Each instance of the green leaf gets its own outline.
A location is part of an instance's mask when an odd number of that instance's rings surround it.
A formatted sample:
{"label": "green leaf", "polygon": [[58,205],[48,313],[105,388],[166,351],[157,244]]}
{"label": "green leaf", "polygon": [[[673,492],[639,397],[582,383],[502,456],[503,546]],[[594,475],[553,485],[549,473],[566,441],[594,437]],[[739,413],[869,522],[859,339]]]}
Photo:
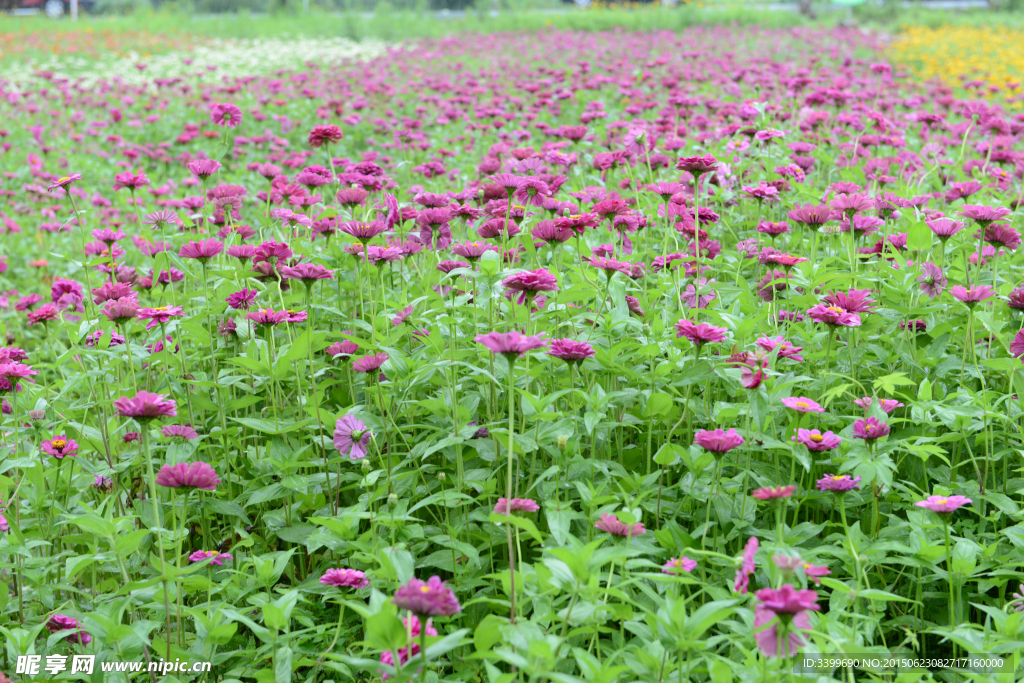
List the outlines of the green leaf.
{"label": "green leaf", "polygon": [[238,623],[229,623],[219,625],[208,631],[204,642],[209,645],[221,646],[226,645],[230,642],[236,632],[238,627]]}
{"label": "green leaf", "polygon": [[671,396],[665,393],[659,392],[651,394],[648,399],[643,414],[644,418],[661,417],[667,416],[670,413],[673,403]]}
{"label": "green leaf", "polygon": [[490,522],[498,524],[509,524],[525,531],[539,543],[543,543],[543,537],[533,522],[527,518],[516,515],[502,515],[492,512],[490,515]]}
{"label": "green leaf", "polygon": [[406,646],[407,634],[401,620],[394,614],[383,610],[366,619],[366,642],[372,648],[379,650],[393,651]]}

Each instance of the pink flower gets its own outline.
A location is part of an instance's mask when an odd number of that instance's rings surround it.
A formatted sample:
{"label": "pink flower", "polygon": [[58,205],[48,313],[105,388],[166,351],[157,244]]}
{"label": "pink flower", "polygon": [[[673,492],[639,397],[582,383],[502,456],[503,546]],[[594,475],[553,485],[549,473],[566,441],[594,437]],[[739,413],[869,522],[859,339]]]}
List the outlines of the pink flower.
{"label": "pink flower", "polygon": [[223,566],[223,562],[227,560],[233,560],[233,555],[226,553],[221,553],[217,551],[210,551],[198,550],[189,555],[189,560],[194,563],[203,561],[207,559],[211,559],[210,566]]}
{"label": "pink flower", "polygon": [[960,208],[960,213],[969,219],[974,220],[977,224],[983,228],[996,221],[1004,218],[1013,212],[1005,207],[994,207],[978,205],[969,205],[965,204]]}
{"label": "pink flower", "polygon": [[953,512],[962,506],[972,503],[972,499],[963,496],[957,495],[945,497],[944,496],[932,495],[925,500],[916,502],[915,506],[928,509],[936,513],[943,514],[947,514]]}
{"label": "pink flower", "polygon": [[595,528],[606,532],[612,535],[626,537],[633,537],[646,533],[643,523],[627,524],[618,520],[616,516],[612,514],[602,514],[600,520],[595,524]]}
{"label": "pink flower", "polygon": [[530,336],[523,335],[514,331],[506,333],[492,332],[485,335],[478,335],[473,339],[478,343],[482,344],[493,353],[505,356],[507,360],[512,361],[527,352],[536,349],[546,347],[549,343],[543,339],[544,335]]}
{"label": "pink flower", "polygon": [[772,488],[764,487],[754,490],[751,495],[756,499],[764,501],[791,497],[798,487],[794,485],[788,485],[788,486]]}
{"label": "pink flower", "polygon": [[[761,602],[755,607],[755,640],[760,650],[768,657],[791,656],[807,644],[806,638],[798,631],[811,629],[808,612],[821,609],[817,602],[817,592],[808,589],[798,590],[787,584],[778,589],[767,588],[757,591],[755,595]],[[780,628],[784,629],[780,634]]]}
{"label": "pink flower", "polygon": [[857,420],[854,424],[852,433],[853,437],[868,441],[872,441],[887,435],[891,432],[887,423],[880,423],[875,417],[868,417],[866,418]]}
{"label": "pink flower", "polygon": [[934,298],[940,294],[944,289],[947,283],[946,278],[939,267],[931,262],[924,262],[923,267],[924,273],[916,280],[921,283],[921,291],[930,298]]}
{"label": "pink flower", "polygon": [[215,239],[208,239],[197,241],[189,241],[182,246],[179,252],[179,257],[195,259],[203,263],[205,263],[222,252],[224,248],[223,243]]}
{"label": "pink flower", "polygon": [[46,628],[52,633],[57,633],[68,630],[73,630],[77,631],[67,640],[84,645],[89,644],[93,638],[83,630],[79,630],[81,625],[79,621],[73,617],[59,614],[55,614],[50,617],[46,623]]}
{"label": "pink flower", "polygon": [[193,488],[206,491],[215,491],[220,479],[214,470],[209,464],[199,461],[191,464],[179,463],[172,465],[164,465],[157,475],[156,480],[157,485],[169,488]]}
{"label": "pink flower", "polygon": [[698,176],[717,170],[719,165],[718,160],[710,154],[702,156],[681,157],[677,161],[674,167],[678,170],[687,172],[694,176]]}
{"label": "pink flower", "polygon": [[976,304],[982,302],[997,295],[989,286],[981,285],[967,288],[957,285],[950,288],[951,294],[958,300],[962,302],[970,308],[973,308]]}
{"label": "pink flower", "polygon": [[399,609],[407,610],[420,617],[429,616],[452,616],[462,611],[461,606],[455,595],[438,576],[432,576],[426,583],[413,577],[395,592],[392,601]]}
{"label": "pink flower", "polygon": [[185,440],[192,440],[198,438],[199,434],[194,428],[186,425],[167,425],[160,430],[162,436],[170,438],[177,438]]}
{"label": "pink flower", "polygon": [[796,440],[800,443],[804,444],[810,451],[820,452],[837,448],[843,440],[838,436],[831,431],[827,431],[822,433],[818,430],[814,430],[798,429]]}
{"label": "pink flower", "polygon": [[708,342],[720,342],[725,341],[727,329],[718,327],[705,323],[696,324],[689,320],[685,319],[681,319],[674,325],[677,333],[677,338],[685,337],[692,343],[699,347]]}
{"label": "pink flower", "polygon": [[547,353],[552,356],[560,359],[570,364],[577,364],[590,357],[594,357],[595,353],[593,348],[589,343],[577,341],[570,339],[554,339],[550,341],[550,349]]}
{"label": "pink flower", "polygon": [[254,304],[258,295],[258,290],[245,288],[229,295],[225,300],[232,309],[241,310],[247,310]]}
{"label": "pink flower", "polygon": [[327,570],[320,579],[320,584],[343,588],[363,588],[370,585],[370,582],[363,571],[345,568]]}
{"label": "pink flower", "polygon": [[735,429],[730,429],[726,431],[719,429],[713,430],[702,430],[696,433],[694,439],[694,443],[708,451],[714,453],[725,453],[744,444],[744,438],[737,433]]}
{"label": "pink flower", "polygon": [[829,475],[816,482],[817,488],[821,491],[829,491],[837,493],[845,493],[851,490],[860,488],[859,484],[861,477],[852,478],[848,475]]}
{"label": "pink flower", "polygon": [[663,566],[662,573],[669,574],[690,573],[697,565],[696,561],[685,556],[679,556],[681,557],[669,559]]}
{"label": "pink flower", "polygon": [[162,395],[140,390],[134,398],[123,397],[113,402],[114,407],[121,416],[143,421],[166,416],[176,416],[176,403]]}
{"label": "pink flower", "polygon": [[[904,407],[904,404],[896,400],[890,399],[880,399],[879,404],[881,408],[886,414],[890,414],[897,408]],[[870,397],[864,397],[863,399],[854,399],[854,404],[867,411],[875,400]]]}
{"label": "pink flower", "polygon": [[77,442],[70,438],[62,434],[46,441],[41,444],[41,449],[49,455],[58,459],[62,459],[65,457],[75,457],[78,453],[78,446]]}
{"label": "pink flower", "polygon": [[756,569],[755,558],[759,545],[759,540],[755,537],[750,537],[745,547],[742,559],[742,564],[737,570],[734,581],[734,591],[743,594],[747,594],[749,587],[749,577]]}
{"label": "pink flower", "polygon": [[316,148],[338,142],[343,139],[343,132],[340,127],[333,125],[318,125],[313,127],[309,134],[307,140],[310,147]]}
{"label": "pink flower", "polygon": [[838,306],[827,306],[824,304],[820,304],[808,310],[807,314],[811,319],[832,326],[857,327],[861,325],[861,320],[859,316],[848,312],[844,309]]}
{"label": "pink flower", "polygon": [[217,125],[230,128],[234,128],[240,124],[242,119],[242,111],[236,106],[229,103],[217,103],[212,106],[210,110],[210,116],[211,122]]}
{"label": "pink flower", "polygon": [[364,458],[367,453],[367,446],[371,437],[371,433],[363,422],[362,422],[350,414],[339,418],[336,422],[333,438],[334,447],[343,455],[347,455],[352,460],[358,460]]}
{"label": "pink flower", "polygon": [[378,353],[356,359],[352,367],[355,372],[371,373],[377,371],[390,357],[384,353]]}
{"label": "pink flower", "polygon": [[757,339],[755,344],[766,351],[770,354],[777,348],[779,349],[777,358],[787,358],[797,362],[803,362],[803,358],[800,354],[804,347],[796,347],[782,337],[769,337],[765,336]]}
{"label": "pink flower", "polygon": [[499,498],[493,510],[495,514],[506,515],[519,511],[524,512],[535,512],[539,510],[539,505],[533,499],[521,499],[515,498],[510,501],[505,498]]}
{"label": "pink flower", "polygon": [[789,397],[780,399],[784,406],[799,413],[806,413],[811,412],[820,413],[824,413],[825,409],[814,400],[804,397]]}

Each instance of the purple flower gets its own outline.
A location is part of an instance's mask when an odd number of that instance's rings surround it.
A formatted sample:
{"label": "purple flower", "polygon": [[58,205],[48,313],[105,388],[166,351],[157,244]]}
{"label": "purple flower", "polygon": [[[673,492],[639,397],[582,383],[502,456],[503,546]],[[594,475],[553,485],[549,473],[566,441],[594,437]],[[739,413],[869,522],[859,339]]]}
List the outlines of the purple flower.
{"label": "purple flower", "polygon": [[167,425],[160,430],[163,437],[176,438],[184,440],[192,440],[198,438],[199,434],[195,429],[190,426],[184,425]]}
{"label": "purple flower", "polygon": [[916,502],[914,506],[925,508],[940,514],[947,514],[953,512],[962,506],[972,503],[972,499],[963,496],[957,495],[945,497],[944,496],[932,495],[925,500]]}
{"label": "purple flower", "polygon": [[548,346],[548,342],[542,338],[545,335],[527,336],[514,331],[506,333],[492,332],[485,335],[477,335],[473,340],[483,345],[493,353],[502,355],[511,362],[528,351]]}
{"label": "purple flower", "polygon": [[789,397],[780,399],[784,406],[799,413],[807,413],[809,412],[824,413],[825,409],[819,404],[813,400],[805,397]]}
{"label": "purple flower", "polygon": [[495,514],[506,515],[519,511],[524,512],[535,512],[539,510],[537,502],[531,499],[524,499],[514,498],[509,501],[505,498],[499,498],[493,510]]}
{"label": "purple flower", "polygon": [[238,310],[248,310],[255,302],[258,296],[258,290],[244,288],[241,290],[233,293],[227,297],[226,301],[231,308]]}
{"label": "purple flower", "polygon": [[[760,602],[755,609],[755,640],[760,650],[768,657],[792,656],[802,647],[807,646],[807,639],[798,631],[811,629],[808,612],[819,610],[816,591],[808,589],[798,590],[788,583],[777,589],[767,587],[754,593]],[[779,628],[785,629],[780,633]]]}
{"label": "purple flower", "polygon": [[58,459],[62,459],[65,457],[73,457],[77,455],[79,446],[73,439],[69,439],[66,435],[61,434],[41,444],[41,449],[49,455]]}
{"label": "purple flower", "polygon": [[755,559],[759,544],[757,537],[750,537],[744,549],[741,566],[737,569],[734,581],[734,591],[743,594],[747,594],[749,587],[749,577],[756,569]]}
{"label": "purple flower", "polygon": [[798,487],[794,485],[787,485],[789,486],[771,488],[767,487],[758,488],[751,493],[752,497],[758,500],[764,501],[791,497]]}
{"label": "purple flower", "polygon": [[81,624],[74,617],[58,614],[50,615],[45,627],[52,633],[56,633],[68,630],[73,630],[77,631],[68,639],[71,642],[76,642],[82,645],[87,645],[92,639],[90,635],[80,629]]}
{"label": "purple flower", "polygon": [[168,488],[193,488],[208,491],[215,491],[220,479],[214,470],[209,464],[200,461],[191,464],[183,463],[172,465],[164,465],[156,476],[156,484]]}
{"label": "purple flower", "polygon": [[198,550],[189,555],[189,560],[194,563],[203,561],[212,558],[210,564],[213,566],[223,566],[223,562],[226,560],[233,560],[233,555],[226,553],[221,553],[217,551],[210,551]]}
{"label": "purple flower", "polygon": [[[904,404],[894,399],[879,399],[879,405],[886,414],[892,413],[896,408],[905,406]],[[867,411],[875,400],[870,397],[865,397],[861,399],[855,399],[854,404]]]}
{"label": "purple flower", "polygon": [[370,581],[366,577],[364,572],[357,570],[348,568],[328,569],[320,579],[320,584],[341,588],[363,588],[370,585]]}
{"label": "purple flower", "polygon": [[407,610],[420,617],[441,616],[452,616],[462,611],[459,601],[455,595],[438,576],[432,576],[426,583],[413,577],[395,592],[392,601],[400,610]]}
{"label": "purple flower", "polygon": [[980,302],[996,296],[996,292],[986,285],[980,285],[967,288],[957,285],[950,288],[950,292],[955,298],[971,308]]}
{"label": "purple flower", "polygon": [[831,431],[827,431],[822,433],[818,430],[814,430],[798,429],[796,440],[800,443],[804,444],[810,451],[820,452],[837,448],[843,440],[838,436]]}
{"label": "purple flower", "polygon": [[696,324],[689,320],[685,319],[681,319],[674,325],[677,333],[677,338],[685,337],[692,343],[700,348],[704,343],[714,342],[720,342],[725,341],[727,329],[718,327],[705,323]]}
{"label": "purple flower", "polygon": [[735,429],[730,429],[727,431],[719,429],[713,430],[702,430],[696,433],[694,439],[694,443],[708,451],[714,453],[725,453],[744,444],[745,442],[744,438],[737,433]]}
{"label": "purple flower", "polygon": [[333,273],[322,265],[311,263],[301,263],[295,266],[281,268],[280,271],[282,278],[299,280],[308,286],[321,279],[334,279]]}
{"label": "purple flower", "polygon": [[994,207],[978,205],[970,205],[964,204],[959,212],[967,218],[972,220],[983,228],[996,221],[1004,218],[1012,213],[1012,210],[1002,207]]}
{"label": "purple flower", "polygon": [[552,356],[560,359],[572,365],[580,363],[587,358],[595,356],[595,352],[592,346],[586,342],[582,342],[566,338],[567,339],[554,339],[550,341],[550,349],[547,353]]}
{"label": "purple flower", "polygon": [[182,246],[179,252],[179,257],[195,259],[203,263],[205,263],[222,252],[224,248],[223,243],[216,239],[208,239],[197,241],[189,241]]}
{"label": "purple flower", "polygon": [[857,327],[861,325],[861,320],[859,316],[849,312],[838,306],[828,306],[825,304],[820,304],[808,310],[807,315],[814,320],[832,326]]}
{"label": "purple flower", "polygon": [[557,291],[558,287],[556,277],[546,269],[538,269],[514,274],[504,279],[502,283],[505,288],[513,292],[521,292],[516,302],[521,305],[533,297],[535,292],[542,291]]}
{"label": "purple flower", "polygon": [[234,128],[240,124],[242,119],[242,111],[236,106],[229,103],[216,103],[211,107],[210,114],[211,122],[217,125],[230,128]]}
{"label": "purple flower", "polygon": [[343,455],[347,455],[352,460],[358,460],[364,458],[367,454],[367,446],[371,437],[371,433],[367,428],[365,424],[350,414],[337,419],[333,437],[334,447]]}
{"label": "purple flower", "polygon": [[378,353],[359,358],[354,362],[352,367],[355,372],[372,373],[378,370],[390,357],[384,353]]}
{"label": "purple flower", "polygon": [[921,284],[921,291],[930,298],[934,298],[940,294],[944,289],[947,283],[946,278],[939,267],[935,264],[931,262],[924,262],[923,267],[924,273],[917,279]]}
{"label": "purple flower", "polygon": [[595,524],[595,528],[606,532],[612,535],[624,537],[632,537],[644,534],[646,531],[642,523],[627,524],[618,520],[616,516],[612,514],[602,514],[600,520]]}
{"label": "purple flower", "polygon": [[851,490],[860,488],[859,483],[861,479],[859,476],[852,479],[849,475],[829,475],[816,482],[817,488],[821,491],[830,491],[836,493],[845,493]]}
{"label": "purple flower", "polygon": [[671,574],[690,573],[697,565],[696,561],[685,556],[670,559],[663,565],[662,572],[666,574]]}
{"label": "purple flower", "polygon": [[677,161],[674,167],[678,170],[687,172],[694,176],[698,176],[714,171],[718,169],[719,163],[716,158],[709,154],[702,156],[681,157]]}
{"label": "purple flower", "polygon": [[147,421],[158,417],[171,416],[177,415],[175,402],[162,395],[140,390],[134,398],[123,397],[113,402],[114,407],[121,416],[135,419],[139,421]]}
{"label": "purple flower", "polygon": [[853,437],[868,441],[872,441],[887,435],[891,432],[887,423],[880,423],[875,417],[868,417],[866,418],[857,420],[854,424],[852,433]]}

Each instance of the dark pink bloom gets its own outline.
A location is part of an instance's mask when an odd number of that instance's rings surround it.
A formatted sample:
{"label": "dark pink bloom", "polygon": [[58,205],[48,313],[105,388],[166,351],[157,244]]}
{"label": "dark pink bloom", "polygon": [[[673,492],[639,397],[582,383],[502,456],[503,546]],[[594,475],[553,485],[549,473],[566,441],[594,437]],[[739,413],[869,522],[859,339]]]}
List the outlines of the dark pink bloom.
{"label": "dark pink bloom", "polygon": [[333,279],[334,275],[330,270],[319,264],[305,262],[294,266],[287,266],[280,269],[281,278],[299,280],[308,286],[318,280],[325,279]]}
{"label": "dark pink bloom", "polygon": [[785,583],[780,589],[769,588],[761,589],[755,594],[761,602],[755,607],[755,640],[760,650],[768,657],[788,657],[793,655],[802,647],[807,646],[807,640],[799,631],[811,629],[808,612],[821,609],[817,602],[817,593],[811,589],[797,590]]}
{"label": "dark pink bloom", "polygon": [[508,515],[518,511],[531,513],[539,510],[539,506],[536,501],[529,499],[523,499],[515,498],[508,500],[505,498],[499,498],[493,510],[495,514]]}
{"label": "dark pink bloom", "polygon": [[765,336],[757,339],[755,344],[766,351],[770,354],[777,348],[779,349],[777,358],[787,358],[797,362],[803,362],[804,358],[800,354],[804,347],[796,347],[784,339],[784,337],[769,337]]}
{"label": "dark pink bloom", "polygon": [[323,574],[320,580],[320,584],[342,588],[363,588],[370,585],[370,581],[362,571],[346,568],[330,569]]}
{"label": "dark pink bloom", "polygon": [[199,461],[191,464],[179,463],[172,465],[164,465],[156,476],[156,484],[168,488],[191,488],[207,491],[215,491],[220,479],[212,467],[207,463]]}
{"label": "dark pink bloom", "polygon": [[213,551],[198,550],[189,555],[189,560],[194,563],[203,561],[207,559],[211,559],[210,566],[223,566],[223,562],[227,560],[234,560],[231,554]]}
{"label": "dark pink bloom", "polygon": [[592,346],[586,342],[582,342],[566,338],[567,339],[554,339],[550,341],[550,349],[547,353],[570,364],[577,364],[590,357],[594,356],[595,352]]}
{"label": "dark pink bloom", "polygon": [[162,436],[170,438],[177,438],[185,440],[190,440],[198,438],[199,434],[195,429],[190,426],[184,425],[167,425],[160,430]]}
{"label": "dark pink bloom", "polygon": [[797,488],[795,485],[787,485],[789,486],[771,488],[765,487],[759,488],[753,491],[751,495],[756,499],[764,501],[783,498],[790,498]]}
{"label": "dark pink bloom", "polygon": [[699,176],[717,170],[720,165],[716,158],[709,154],[708,155],[698,156],[682,157],[677,160],[675,167],[678,170],[687,172],[695,176]]}
{"label": "dark pink bloom", "polygon": [[392,601],[400,610],[407,610],[420,617],[431,616],[452,616],[462,611],[459,601],[455,595],[438,576],[432,576],[426,583],[413,577],[395,592]]}
{"label": "dark pink bloom", "polygon": [[178,255],[183,258],[189,258],[198,260],[202,263],[205,263],[222,252],[224,248],[223,243],[216,239],[205,239],[207,240],[192,241],[185,243],[181,248]]}
{"label": "dark pink bloom", "polygon": [[485,335],[478,335],[473,339],[487,348],[493,353],[502,355],[511,361],[529,351],[547,346],[548,342],[542,338],[545,335],[527,336],[514,331],[506,333],[492,332]]}
{"label": "dark pink bloom", "polygon": [[955,511],[962,506],[972,503],[972,499],[960,495],[948,496],[931,495],[925,500],[916,502],[914,506],[925,508],[940,514],[947,514]]}
{"label": "dark pink bloom", "polygon": [[140,390],[134,398],[123,397],[117,400],[113,404],[119,415],[139,420],[148,420],[159,417],[170,416],[177,416],[176,405],[174,401],[162,395]]}
{"label": "dark pink bloom", "polygon": [[694,439],[694,443],[699,446],[710,452],[717,453],[725,453],[744,444],[745,442],[744,438],[737,433],[735,429],[724,430],[720,429],[713,430],[702,430],[696,433]]}
{"label": "dark pink bloom", "polygon": [[624,537],[633,537],[646,533],[643,523],[627,524],[618,520],[616,516],[612,514],[602,514],[600,520],[595,524],[595,528],[606,532],[612,535]]}
{"label": "dark pink bloom", "polygon": [[526,271],[514,274],[504,279],[502,283],[505,288],[513,292],[521,292],[516,303],[523,304],[533,297],[535,292],[544,291],[557,291],[558,287],[556,277],[546,269],[538,269],[533,271]]}
{"label": "dark pink bloom", "polygon": [[312,128],[308,135],[307,141],[310,147],[317,148],[338,142],[343,139],[343,132],[341,128],[335,125],[317,125]]}
{"label": "dark pink bloom", "polygon": [[73,439],[69,439],[66,435],[61,434],[43,442],[40,448],[47,454],[58,459],[62,459],[65,457],[75,457],[78,453],[78,444]]}
{"label": "dark pink bloom", "polygon": [[692,343],[699,347],[706,343],[713,342],[720,342],[725,341],[727,329],[718,327],[705,323],[696,324],[689,320],[685,319],[681,319],[674,325],[677,333],[677,338],[685,337]]}
{"label": "dark pink bloom", "polygon": [[844,309],[838,306],[828,306],[825,304],[820,304],[808,310],[807,315],[813,320],[833,326],[842,326],[857,327],[861,325],[861,320],[858,315],[848,312]]}
{"label": "dark pink bloom", "polygon": [[934,298],[940,294],[944,289],[947,283],[946,278],[939,267],[935,264],[931,262],[924,262],[923,267],[924,273],[916,279],[921,283],[921,291],[930,298]]}
{"label": "dark pink bloom", "polygon": [[366,425],[351,414],[347,414],[337,420],[333,436],[334,447],[343,455],[347,455],[351,460],[358,460],[364,458],[367,453],[367,449],[372,433],[367,429]]}
{"label": "dark pink bloom", "polygon": [[666,574],[671,574],[690,573],[697,565],[696,561],[685,556],[670,559],[663,565],[662,572]]}
{"label": "dark pink bloom", "polygon": [[967,218],[972,220],[983,228],[998,220],[1000,220],[1010,215],[1012,211],[1004,207],[994,207],[979,205],[969,205],[965,204],[961,206],[960,213]]}
{"label": "dark pink bloom", "polygon": [[90,635],[83,630],[80,630],[81,625],[79,621],[73,617],[59,614],[50,615],[45,627],[52,633],[56,633],[68,630],[73,630],[77,631],[67,640],[84,645],[90,643],[92,639]]}
{"label": "dark pink bloom", "polygon": [[234,128],[240,124],[242,119],[242,111],[236,106],[229,103],[218,103],[211,106],[210,115],[211,122],[217,125],[230,128]]}
{"label": "dark pink bloom", "polygon": [[837,448],[841,444],[842,439],[831,431],[827,431],[822,433],[818,430],[814,430],[798,429],[796,440],[804,445],[811,451],[820,452]]}
{"label": "dark pink bloom", "polygon": [[243,289],[233,293],[227,297],[226,301],[231,308],[238,310],[248,310],[255,302],[258,296],[258,291],[254,289],[247,289]]}
{"label": "dark pink bloom", "polygon": [[355,372],[371,373],[377,371],[390,357],[384,353],[378,353],[356,359],[352,367]]}
{"label": "dark pink bloom", "polygon": [[744,549],[741,566],[737,569],[734,581],[734,591],[743,594],[747,594],[749,587],[749,577],[756,570],[755,558],[760,543],[756,537],[750,537]]}
{"label": "dark pink bloom", "polygon": [[271,308],[263,308],[246,314],[246,318],[261,327],[274,326],[288,321],[289,315],[287,311],[275,311]]}
{"label": "dark pink bloom", "polygon": [[813,400],[805,397],[788,397],[780,400],[784,406],[800,413],[806,413],[810,412],[823,413],[825,412],[824,408],[819,404]]}
{"label": "dark pink bloom", "polygon": [[851,490],[860,488],[859,483],[861,479],[859,476],[852,478],[848,475],[829,475],[816,482],[817,488],[821,491],[829,491],[837,493],[845,493]]}
{"label": "dark pink bloom", "polygon": [[[905,406],[904,404],[894,399],[880,399],[879,404],[882,410],[887,414],[892,413],[896,408]],[[870,397],[866,397],[854,400],[854,404],[867,411],[875,400]]]}
{"label": "dark pink bloom", "polygon": [[854,424],[852,433],[853,437],[868,441],[872,441],[887,435],[891,432],[887,423],[880,423],[875,417],[868,417],[866,418],[857,420]]}

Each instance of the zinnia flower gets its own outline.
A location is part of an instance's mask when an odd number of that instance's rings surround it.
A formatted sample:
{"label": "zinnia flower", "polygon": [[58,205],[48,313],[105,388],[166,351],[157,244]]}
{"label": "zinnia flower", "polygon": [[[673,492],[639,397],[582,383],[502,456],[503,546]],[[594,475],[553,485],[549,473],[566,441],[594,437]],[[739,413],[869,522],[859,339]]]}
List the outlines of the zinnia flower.
{"label": "zinnia flower", "polygon": [[984,285],[978,285],[973,287],[965,288],[959,285],[950,288],[950,292],[955,298],[971,308],[980,302],[996,296],[996,292],[993,291],[991,287]]}
{"label": "zinnia flower", "polygon": [[936,513],[943,514],[951,513],[964,505],[972,503],[972,499],[963,496],[957,495],[945,497],[945,496],[932,495],[925,500],[916,502],[915,506],[928,509]]}
{"label": "zinnia flower", "polygon": [[710,342],[720,342],[725,341],[727,329],[718,327],[705,323],[696,324],[686,319],[681,319],[674,325],[677,333],[677,338],[685,337],[692,343],[698,347]]}
{"label": "zinnia flower", "polygon": [[409,611],[418,617],[441,616],[451,616],[462,611],[458,600],[455,595],[438,576],[432,576],[426,583],[413,577],[395,592],[392,601],[399,609]]}
{"label": "zinnia flower", "polygon": [[743,594],[747,594],[749,587],[749,577],[756,570],[755,558],[760,543],[756,537],[750,537],[744,549],[741,566],[737,570],[734,580],[734,591]]}
{"label": "zinnia flower", "polygon": [[764,501],[791,497],[798,487],[794,485],[788,485],[788,486],[772,488],[764,487],[754,490],[751,495],[758,500]]}
{"label": "zinnia flower", "polygon": [[829,475],[816,482],[817,488],[821,491],[830,491],[836,493],[845,493],[851,490],[860,488],[859,484],[861,477],[852,478],[848,475]]}
{"label": "zinnia flower", "polygon": [[781,400],[784,406],[800,413],[816,412],[817,413],[824,413],[825,409],[819,404],[813,400],[805,397],[788,397]]}
{"label": "zinnia flower", "polygon": [[323,574],[320,580],[320,584],[342,588],[363,588],[370,585],[370,581],[366,577],[364,572],[348,568],[342,568],[338,569],[329,569]]}
{"label": "zinnia flower", "polygon": [[212,558],[210,564],[213,566],[223,566],[223,562],[227,560],[233,560],[233,556],[227,553],[223,553],[216,551],[210,551],[198,550],[189,555],[189,560],[194,563],[203,561]]}
{"label": "zinnia flower", "polygon": [[592,346],[586,342],[582,342],[566,338],[567,339],[554,339],[550,341],[550,349],[547,353],[552,356],[560,359],[570,364],[578,364],[587,358],[594,356],[595,352]]}
{"label": "zinnia flower", "polygon": [[210,120],[216,125],[230,128],[234,128],[240,124],[242,119],[242,111],[236,106],[229,103],[217,103],[212,106],[210,112]]}
{"label": "zinnia flower", "polygon": [[820,452],[837,448],[843,440],[838,436],[831,431],[827,431],[822,433],[818,430],[814,430],[798,429],[796,440],[804,445],[811,451]]}
{"label": "zinnia flower", "polygon": [[177,416],[175,401],[162,395],[143,391],[139,391],[134,398],[123,397],[113,402],[113,406],[121,416],[135,419],[139,421],[147,421],[158,417],[171,416]]}
{"label": "zinnia flower", "polygon": [[62,459],[65,457],[73,457],[77,455],[79,446],[75,441],[62,434],[42,443],[41,448],[47,454],[58,459]]}
{"label": "zinnia flower", "polygon": [[527,336],[514,331],[506,333],[492,332],[485,335],[478,335],[473,339],[487,348],[493,353],[502,355],[511,362],[528,351],[548,346],[548,342],[542,338],[545,335]]}
{"label": "zinnia flower", "polygon": [[334,447],[343,455],[347,455],[352,461],[364,458],[367,453],[367,446],[371,437],[371,433],[367,428],[365,424],[350,414],[337,419],[333,437]]}
{"label": "zinnia flower", "polygon": [[857,420],[854,424],[852,433],[853,437],[869,441],[888,435],[890,433],[890,429],[887,423],[880,423],[875,417],[869,417]]}
{"label": "zinnia flower", "polygon": [[612,535],[624,537],[633,537],[646,533],[643,523],[627,524],[618,520],[616,516],[612,514],[602,514],[600,520],[595,524],[595,528],[606,532]]}
{"label": "zinnia flower", "polygon": [[220,480],[214,469],[207,463],[199,461],[191,464],[179,463],[172,465],[164,465],[157,475],[156,480],[157,485],[169,488],[193,488],[206,491],[215,491]]}
{"label": "zinnia flower", "polygon": [[524,499],[514,498],[510,500],[503,498],[499,498],[493,510],[495,514],[505,515],[509,515],[513,512],[521,511],[522,512],[535,512],[539,510],[539,506],[536,501],[529,499]]}
{"label": "zinnia flower", "polygon": [[68,638],[68,642],[78,643],[82,645],[86,645],[91,642],[92,638],[89,634],[79,629],[81,625],[78,620],[73,617],[59,614],[54,614],[46,621],[46,628],[52,633],[56,633],[68,630],[76,630],[75,634]]}
{"label": "zinnia flower", "polygon": [[725,453],[744,444],[745,442],[744,438],[737,433],[735,429],[730,429],[727,431],[719,429],[713,430],[702,430],[696,433],[694,439],[694,443],[708,451],[714,453]]}
{"label": "zinnia flower", "polygon": [[669,559],[663,566],[662,573],[669,574],[690,573],[697,565],[696,561],[685,556],[679,556],[681,557]]}
{"label": "zinnia flower", "polygon": [[[799,631],[811,629],[808,612],[821,609],[817,602],[817,593],[811,589],[798,590],[786,583],[778,589],[765,588],[754,593],[761,603],[756,606],[754,620],[755,640],[760,650],[768,657],[788,657],[793,655],[802,647],[807,646],[807,640]],[[780,628],[784,629],[780,634]]]}

